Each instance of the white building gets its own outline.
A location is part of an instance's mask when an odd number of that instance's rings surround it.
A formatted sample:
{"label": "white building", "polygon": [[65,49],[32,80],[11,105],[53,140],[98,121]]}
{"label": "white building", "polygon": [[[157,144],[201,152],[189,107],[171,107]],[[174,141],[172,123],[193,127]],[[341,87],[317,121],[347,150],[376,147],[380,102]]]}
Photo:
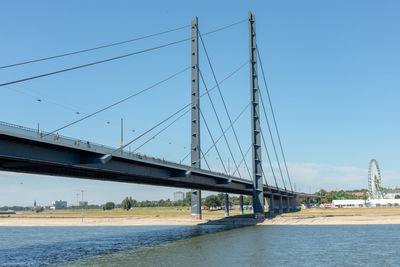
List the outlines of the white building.
{"label": "white building", "polygon": [[349,208],[368,207],[385,207],[400,206],[400,199],[370,199],[366,201],[358,199],[352,199],[350,200],[333,200],[332,202],[332,206],[338,208]]}
{"label": "white building", "polygon": [[52,207],[50,208],[54,209],[58,209],[67,208],[67,201],[57,200],[52,202]]}
{"label": "white building", "polygon": [[387,199],[394,199],[397,197],[395,196],[400,196],[400,190],[396,189],[389,189],[384,192],[384,198]]}
{"label": "white building", "polygon": [[360,199],[352,199],[348,200],[333,200],[332,202],[332,206],[338,208],[350,208],[361,207],[365,207],[365,201]]}
{"label": "white building", "polygon": [[400,199],[369,199],[371,200],[367,200],[367,206],[372,207],[387,207],[396,206],[400,206]]}

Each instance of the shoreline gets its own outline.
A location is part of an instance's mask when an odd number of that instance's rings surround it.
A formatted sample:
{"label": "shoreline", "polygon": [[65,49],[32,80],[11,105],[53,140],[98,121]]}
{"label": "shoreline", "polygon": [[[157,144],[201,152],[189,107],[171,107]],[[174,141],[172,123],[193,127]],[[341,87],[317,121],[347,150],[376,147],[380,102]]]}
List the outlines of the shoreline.
{"label": "shoreline", "polygon": [[367,225],[400,224],[400,215],[374,215],[370,214],[362,215],[307,215],[285,214],[279,215],[273,218],[267,218],[262,221],[257,221],[245,216],[235,216],[224,218],[207,219],[197,220],[186,217],[154,218],[144,217],[83,217],[85,218],[77,217],[20,217],[16,216],[4,217],[0,217],[0,227],[5,226],[72,226],[164,226],[184,226],[207,225],[235,225],[242,226],[249,225],[302,225]]}

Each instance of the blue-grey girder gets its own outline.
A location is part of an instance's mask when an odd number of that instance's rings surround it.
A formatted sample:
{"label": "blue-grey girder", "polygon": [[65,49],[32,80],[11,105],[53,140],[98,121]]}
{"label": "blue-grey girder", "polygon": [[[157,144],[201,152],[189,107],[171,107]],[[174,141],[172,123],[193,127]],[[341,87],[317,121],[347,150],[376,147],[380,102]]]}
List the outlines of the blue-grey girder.
{"label": "blue-grey girder", "polygon": [[[15,125],[0,122],[0,170],[14,172],[67,177],[99,180],[152,185],[223,192],[235,194],[252,195],[252,181],[209,171],[201,169],[193,169],[189,166],[132,153],[127,152],[111,154],[117,149],[80,140],[56,135],[41,136],[37,130]],[[321,198],[319,196],[296,192],[287,194],[284,189],[264,186],[263,190],[266,197],[272,194],[286,196],[293,198],[297,196],[315,198]],[[103,164],[100,159],[105,155],[111,155],[107,162]],[[190,168],[190,173],[186,174]]]}

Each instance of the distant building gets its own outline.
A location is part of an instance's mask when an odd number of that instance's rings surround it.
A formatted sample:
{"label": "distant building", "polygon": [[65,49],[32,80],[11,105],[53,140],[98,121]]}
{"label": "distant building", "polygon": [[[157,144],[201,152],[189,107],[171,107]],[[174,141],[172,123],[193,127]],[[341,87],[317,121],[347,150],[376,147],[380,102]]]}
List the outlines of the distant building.
{"label": "distant building", "polygon": [[352,199],[348,200],[333,200],[332,202],[332,206],[339,208],[349,208],[360,207],[364,207],[366,203],[365,202],[364,200],[355,199]]}
{"label": "distant building", "polygon": [[67,208],[67,201],[57,200],[58,201],[53,201],[52,204],[52,208],[54,209],[58,209]]}
{"label": "distant building", "polygon": [[174,192],[174,201],[183,201],[185,199],[185,195],[184,192]]}
{"label": "distant building", "polygon": [[385,207],[400,206],[400,199],[371,199],[366,202],[367,207]]}
{"label": "distant building", "polygon": [[363,196],[363,192],[352,192],[351,194],[355,196]]}
{"label": "distant building", "polygon": [[357,199],[352,199],[350,200],[333,200],[332,202],[332,206],[336,208],[350,208],[369,207],[385,207],[400,206],[400,199],[370,199],[366,201]]}
{"label": "distant building", "polygon": [[88,202],[86,201],[79,201],[79,206],[83,207],[88,206]]}
{"label": "distant building", "polygon": [[387,189],[387,190],[383,192],[385,200],[386,199],[394,199],[397,197],[395,196],[400,196],[400,190],[398,189]]}

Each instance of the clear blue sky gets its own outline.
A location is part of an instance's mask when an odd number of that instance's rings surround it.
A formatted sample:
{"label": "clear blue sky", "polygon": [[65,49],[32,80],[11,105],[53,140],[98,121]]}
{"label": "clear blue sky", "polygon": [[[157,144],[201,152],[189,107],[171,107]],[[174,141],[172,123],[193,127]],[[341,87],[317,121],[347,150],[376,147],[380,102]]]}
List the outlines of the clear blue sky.
{"label": "clear blue sky", "polygon": [[[384,187],[400,185],[399,151],[400,147],[398,115],[400,56],[399,18],[400,5],[398,1],[304,1],[198,1],[70,1],[63,3],[51,1],[1,1],[0,9],[1,36],[0,49],[0,66],[129,39],[189,24],[194,16],[198,16],[200,31],[205,32],[247,18],[248,9],[256,14],[257,38],[273,101],[291,174],[297,188],[303,191],[342,188],[367,188],[367,165],[371,158],[376,158],[381,165]],[[38,122],[43,130],[53,130],[80,117],[75,113],[87,114],[144,88],[190,65],[190,43],[182,43],[175,46],[79,70],[25,82],[1,88],[0,121],[36,128]],[[124,118],[125,141],[130,140],[190,101],[190,73],[186,72],[178,77],[113,109],[64,130],[60,134],[118,147],[120,140],[120,117]],[[175,189],[128,184],[111,183],[53,177],[0,173],[0,205],[31,205],[35,198],[41,205],[49,205],[52,200],[59,199],[75,202],[78,190],[87,190],[87,201],[100,204],[109,200],[119,202],[128,195],[140,200],[147,199],[171,198]],[[187,28],[170,34],[115,47],[49,61],[0,70],[0,83],[69,67],[123,54],[189,37],[191,29]],[[248,59],[247,23],[243,23],[230,29],[205,37],[205,42],[219,81]],[[187,153],[190,140],[190,118],[186,116],[139,152],[178,161]],[[221,86],[233,119],[249,101],[248,66]],[[236,126],[244,150],[250,145],[249,114],[248,109]],[[207,99],[203,98],[201,104],[216,138],[220,133]],[[199,62],[209,88],[214,84],[202,50]],[[229,126],[218,95],[215,90],[212,95],[225,127]],[[202,146],[205,151],[211,145],[206,129],[202,126]],[[214,169],[222,169],[214,152],[207,158]],[[239,151],[230,132],[230,137],[235,156],[239,162]],[[227,164],[229,155],[225,146],[221,141],[220,148]]]}

